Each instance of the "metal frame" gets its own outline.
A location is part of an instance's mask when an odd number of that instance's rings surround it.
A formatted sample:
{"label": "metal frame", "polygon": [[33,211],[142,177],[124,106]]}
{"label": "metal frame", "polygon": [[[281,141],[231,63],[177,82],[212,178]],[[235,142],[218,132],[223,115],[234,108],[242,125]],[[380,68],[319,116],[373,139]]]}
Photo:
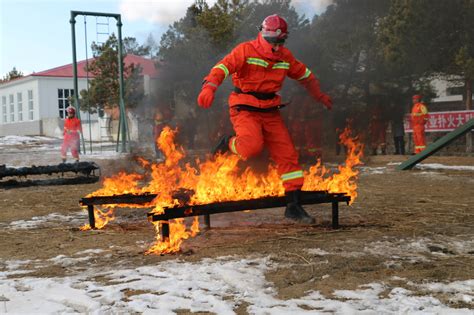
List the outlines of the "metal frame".
{"label": "metal frame", "polygon": [[432,155],[443,148],[448,145],[455,140],[467,133],[474,128],[474,119],[472,119],[467,122],[461,126],[450,132],[444,136],[428,146],[424,150],[400,164],[397,168],[397,170],[408,170],[412,168],[417,164],[428,157]]}
{"label": "metal frame", "polygon": [[[118,151],[118,144],[121,138],[121,152],[127,152],[128,123],[126,117],[124,97],[124,87],[123,64],[123,55],[122,34],[121,30],[122,24],[120,14],[105,13],[99,12],[75,11],[71,11],[71,15],[70,22],[71,26],[72,48],[73,65],[74,87],[74,106],[79,119],[80,119],[79,93],[78,88],[77,65],[76,49],[75,26],[75,19],[77,15],[92,16],[112,17],[117,20],[118,36],[118,55],[119,77],[119,106],[120,110],[119,129],[117,139],[117,146],[116,150]],[[84,153],[85,151],[85,145],[82,133],[81,135]]]}
{"label": "metal frame", "polygon": [[[100,168],[95,162],[78,162],[76,163],[64,163],[56,165],[35,166],[15,168],[6,167],[5,165],[0,165],[0,180],[6,177],[24,177],[38,175],[43,175],[62,174],[70,172],[77,174],[81,174],[79,176],[66,178],[65,177],[29,180],[18,180],[12,179],[4,181],[0,181],[0,187],[5,189],[23,187],[53,185],[62,185],[79,184],[94,183],[100,180]],[[98,171],[98,175],[94,174],[97,169]]]}
{"label": "metal frame", "polygon": [[[269,208],[283,207],[287,204],[285,196],[278,197],[265,197],[257,199],[235,201],[221,202],[199,205],[187,205],[171,208],[165,208],[163,214],[156,214],[150,211],[147,215],[148,221],[153,222],[159,221],[161,225],[160,231],[163,240],[169,237],[169,220],[172,219],[189,217],[203,215],[206,227],[210,229],[211,225],[210,215],[220,213],[262,209]],[[88,207],[89,224],[92,229],[95,229],[94,205],[115,204],[124,205],[128,204],[141,205],[145,208],[151,206],[148,205],[158,194],[143,194],[139,195],[129,194],[124,195],[106,196],[99,196],[84,198],[80,199],[80,204]],[[325,191],[301,191],[301,204],[305,205],[310,204],[332,203],[332,228],[336,229],[339,228],[339,202],[349,203],[352,198],[344,193],[329,193]]]}

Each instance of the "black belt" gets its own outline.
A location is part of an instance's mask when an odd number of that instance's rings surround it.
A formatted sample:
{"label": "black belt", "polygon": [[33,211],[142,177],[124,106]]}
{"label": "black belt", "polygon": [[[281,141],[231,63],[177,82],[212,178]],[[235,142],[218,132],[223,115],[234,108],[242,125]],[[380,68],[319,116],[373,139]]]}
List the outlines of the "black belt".
{"label": "black belt", "polygon": [[276,97],[276,93],[269,93],[255,92],[249,91],[251,92],[243,92],[240,88],[236,87],[234,87],[234,91],[239,94],[246,94],[251,95],[260,100],[270,100]]}
{"label": "black belt", "polygon": [[286,106],[286,104],[283,104],[267,108],[261,108],[253,106],[241,104],[239,104],[231,107],[231,108],[235,108],[238,111],[243,111],[262,112],[264,113],[269,112],[273,112],[278,110]]}

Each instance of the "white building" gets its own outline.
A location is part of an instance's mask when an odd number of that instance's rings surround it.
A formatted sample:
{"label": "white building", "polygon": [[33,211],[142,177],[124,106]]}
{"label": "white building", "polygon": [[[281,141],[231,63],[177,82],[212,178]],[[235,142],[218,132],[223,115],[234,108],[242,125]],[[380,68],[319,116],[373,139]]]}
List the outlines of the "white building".
{"label": "white building", "polygon": [[[55,68],[36,73],[4,83],[0,83],[0,136],[13,135],[39,135],[57,137],[62,137],[63,120],[66,116],[65,110],[69,105],[68,98],[74,95],[73,84],[73,70],[72,63]],[[145,94],[149,94],[153,89],[153,83],[158,75],[152,60],[133,55],[127,55],[124,62],[127,65],[132,63],[141,65],[143,78]],[[97,114],[90,115],[91,124],[89,128],[88,119],[88,113],[81,112],[81,119],[83,124],[84,138],[89,139],[89,130],[91,129],[92,140],[100,140],[104,138],[104,131],[109,124],[106,117],[100,119]],[[87,88],[87,74],[84,68],[87,61],[80,61],[78,65],[78,89],[82,90]]]}

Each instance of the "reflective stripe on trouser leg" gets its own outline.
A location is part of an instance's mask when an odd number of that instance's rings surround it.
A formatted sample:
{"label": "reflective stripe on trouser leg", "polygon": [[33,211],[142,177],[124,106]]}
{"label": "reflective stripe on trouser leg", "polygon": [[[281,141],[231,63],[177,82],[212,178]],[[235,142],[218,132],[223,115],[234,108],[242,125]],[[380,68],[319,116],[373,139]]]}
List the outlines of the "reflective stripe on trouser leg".
{"label": "reflective stripe on trouser leg", "polygon": [[232,137],[229,143],[229,148],[231,151],[233,153],[237,155],[241,158],[243,159],[243,158],[239,153],[237,150],[236,145],[236,143],[237,137]]}
{"label": "reflective stripe on trouser leg", "polygon": [[414,125],[413,128],[413,137],[415,149],[415,153],[419,153],[420,152],[426,148],[425,131],[424,125]]}
{"label": "reflective stripe on trouser leg", "polygon": [[265,144],[268,148],[272,159],[277,165],[278,171],[281,177],[285,191],[291,191],[300,189],[303,185],[304,179],[302,169],[298,162],[298,154],[295,148],[286,126],[279,112],[275,112],[271,113],[262,113],[262,120],[264,120],[263,128],[263,132]]}
{"label": "reflective stripe on trouser leg", "polygon": [[[294,185],[299,186],[301,181],[302,184],[304,177],[304,175],[302,170],[296,170],[298,171],[294,171],[286,173],[281,175],[281,179],[285,188],[287,187],[285,186],[290,186],[290,187]],[[298,189],[300,188],[302,187],[298,187]]]}

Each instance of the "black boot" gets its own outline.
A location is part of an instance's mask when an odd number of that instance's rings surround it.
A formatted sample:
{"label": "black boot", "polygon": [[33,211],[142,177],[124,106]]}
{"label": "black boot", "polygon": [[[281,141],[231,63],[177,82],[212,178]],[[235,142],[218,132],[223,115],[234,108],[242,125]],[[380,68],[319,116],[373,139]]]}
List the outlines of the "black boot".
{"label": "black boot", "polygon": [[305,224],[315,224],[315,219],[308,214],[303,208],[300,203],[300,195],[301,191],[299,190],[292,191],[286,192],[286,196],[287,206],[285,212],[285,217],[299,222]]}
{"label": "black boot", "polygon": [[218,153],[223,154],[229,151],[229,142],[232,136],[228,136],[223,136],[219,141],[212,151],[213,156],[214,155]]}

